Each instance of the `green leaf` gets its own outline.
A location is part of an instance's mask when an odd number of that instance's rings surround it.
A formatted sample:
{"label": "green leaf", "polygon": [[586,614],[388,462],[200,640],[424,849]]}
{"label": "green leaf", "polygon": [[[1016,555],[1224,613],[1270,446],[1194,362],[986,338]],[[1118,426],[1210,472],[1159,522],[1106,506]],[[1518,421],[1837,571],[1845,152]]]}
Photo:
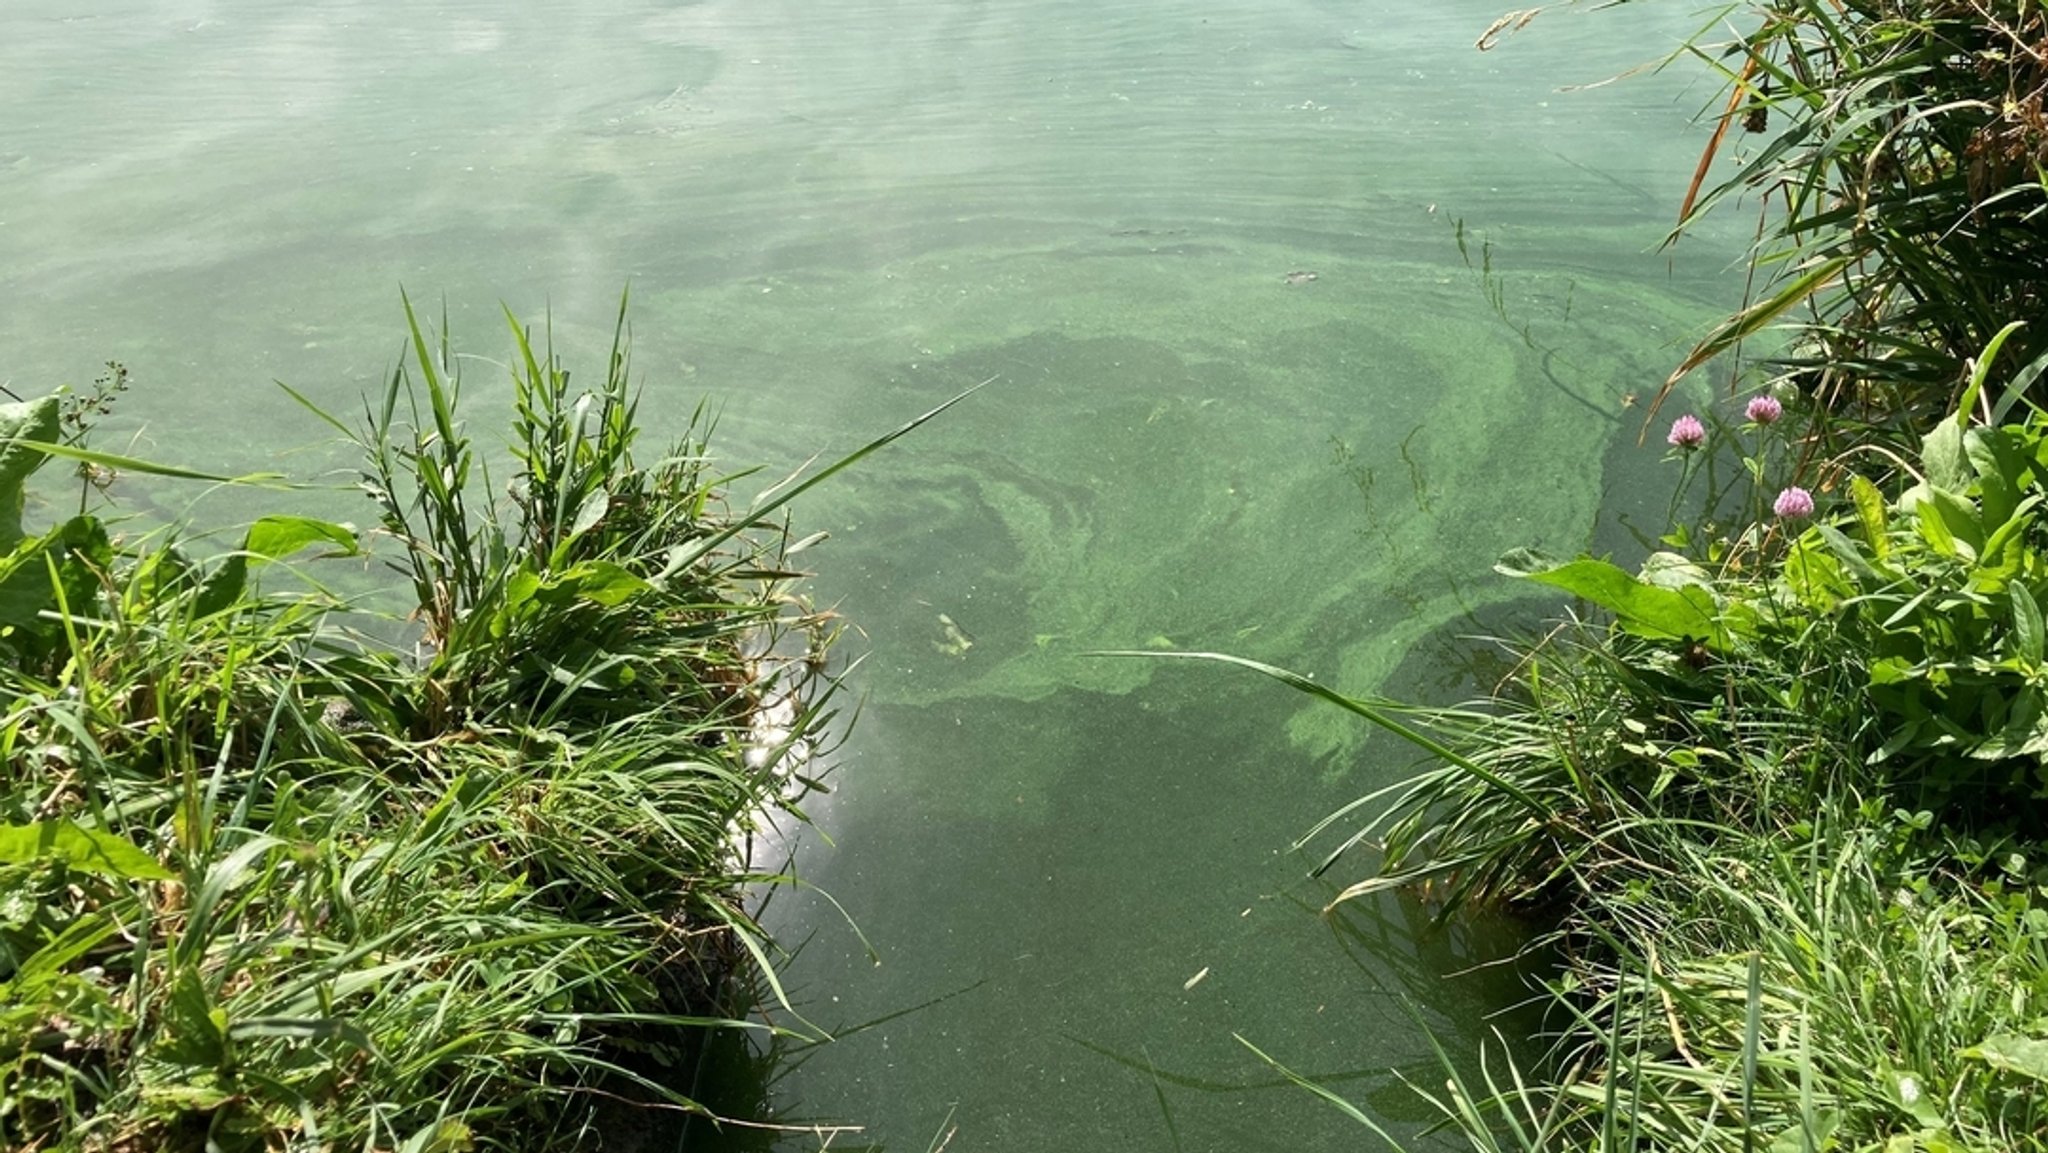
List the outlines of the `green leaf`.
{"label": "green leaf", "polygon": [[1934,1101],[1930,1100],[1918,1078],[1912,1074],[1893,1071],[1889,1077],[1894,1087],[1897,1104],[1925,1128],[1937,1129],[1943,1126],[1946,1120]]}
{"label": "green leaf", "polygon": [[600,488],[591,493],[584,501],[576,513],[569,532],[570,537],[580,537],[598,524],[609,510],[609,495],[604,489]]}
{"label": "green leaf", "polygon": [[205,578],[194,604],[195,611],[200,617],[210,616],[227,610],[238,603],[247,585],[248,557],[239,553],[230,556]]}
{"label": "green leaf", "polygon": [[11,554],[0,560],[0,624],[24,631],[41,632],[45,624],[37,618],[39,613],[52,606],[54,599],[45,553],[58,541],[59,533],[53,532],[42,537],[17,541]]}
{"label": "green leaf", "polygon": [[1983,519],[1986,524],[2002,524],[2010,517],[2021,498],[2020,490],[2029,470],[2009,435],[2001,429],[1973,428],[1965,432],[1964,447],[1977,479],[1977,489],[1983,508]]}
{"label": "green leaf", "polygon": [[1850,477],[1850,488],[1859,523],[1865,539],[1878,561],[1883,561],[1889,551],[1890,543],[1886,528],[1886,513],[1884,499],[1874,484],[1859,474]]}
{"label": "green leaf", "polygon": [[1711,588],[1711,576],[1705,567],[1678,553],[1660,551],[1650,554],[1645,560],[1639,576],[1643,582],[1660,588],[1677,589],[1693,586],[1704,588]]}
{"label": "green leaf", "polygon": [[170,1035],[159,1051],[167,1058],[179,1064],[200,1069],[218,1070],[226,1064],[228,1053],[228,1020],[225,1011],[215,1004],[196,966],[184,966],[171,984],[170,996],[166,999],[164,1016]]}
{"label": "green leaf", "polygon": [[399,1153],[470,1153],[475,1147],[471,1130],[458,1119],[444,1118],[437,1121],[429,1128],[415,1133],[399,1147]]}
{"label": "green leaf", "polygon": [[1554,566],[1529,550],[1517,550],[1503,557],[1496,571],[1554,586],[1610,611],[1631,631],[1658,638],[1697,639],[1718,645],[1725,641],[1713,595],[1705,588],[1690,585],[1680,588],[1668,588],[1650,584],[1605,561],[1583,558]]}
{"label": "green leaf", "polygon": [[236,1094],[218,1086],[178,1082],[147,1083],[139,1090],[143,1101],[153,1107],[180,1113],[208,1114],[235,1099]]}
{"label": "green leaf", "polygon": [[337,1039],[364,1052],[375,1052],[373,1041],[361,1027],[346,1019],[331,1017],[253,1017],[236,1021],[227,1029],[227,1035],[234,1040],[253,1038],[278,1038],[300,1041]]}
{"label": "green leaf", "polygon": [[118,471],[240,486],[293,489],[319,486],[290,483],[280,473],[254,473],[237,477],[211,473],[137,458],[85,449],[78,446],[24,437],[12,442],[10,446],[100,466]]}
{"label": "green leaf", "polygon": [[2035,599],[2023,582],[2014,581],[2008,587],[2013,606],[2014,628],[2013,636],[2015,655],[2030,669],[2038,667],[2042,660],[2044,649],[2044,625],[2042,613]]}
{"label": "green leaf", "polygon": [[2026,557],[2033,554],[2022,543],[2020,548],[2009,550],[2009,546],[2022,541],[2022,534],[2031,521],[2031,513],[2042,501],[2042,495],[2037,493],[2028,496],[2017,504],[2002,524],[1992,531],[1984,543],[1979,559],[1980,572],[1997,568],[2009,568],[2016,573]]}
{"label": "green leaf", "polygon": [[1975,1046],[1961,1051],[1961,1056],[1982,1061],[1994,1068],[2048,1084],[2048,1039],[2034,1038],[2016,1035],[2000,1035],[1986,1039]]}
{"label": "green leaf", "polygon": [[1955,538],[1944,518],[1931,500],[1921,500],[1913,506],[1922,539],[1938,554],[1952,557],[1957,556],[1959,552]]}
{"label": "green leaf", "polygon": [[59,399],[53,395],[31,401],[0,404],[0,549],[12,548],[21,541],[23,534],[21,523],[27,479],[48,459],[48,454],[24,442],[51,441],[57,437],[59,426]]}
{"label": "green leaf", "polygon": [[2013,757],[2034,757],[2048,750],[2048,725],[2044,725],[2044,704],[2039,688],[2026,684],[2013,698],[1999,731],[1967,749],[1967,755],[1976,760],[1998,761]]}
{"label": "green leaf", "polygon": [[1971,361],[1971,376],[1965,391],[1958,404],[1954,422],[1957,428],[1967,427],[1971,413],[2002,347],[2010,336],[2025,325],[2025,321],[2012,321],[2003,327],[1989,342],[1980,356]]}
{"label": "green leaf", "polygon": [[1932,505],[1940,515],[1953,538],[1961,545],[1967,546],[1967,552],[1973,560],[1981,551],[1985,542],[1984,525],[1976,505],[1958,495],[1956,491],[1936,486],[1931,489],[1921,507]]}
{"label": "green leaf", "polygon": [[542,588],[541,576],[522,561],[505,581],[504,603],[507,610],[516,609],[532,599]]}
{"label": "green leaf", "polygon": [[103,831],[84,828],[64,819],[23,825],[0,825],[0,863],[17,864],[45,860],[60,860],[72,869],[119,880],[170,880],[175,876],[162,864],[125,839]]}
{"label": "green leaf", "polygon": [[572,589],[579,597],[605,607],[614,607],[651,588],[649,583],[616,563],[604,561],[591,561],[577,566],[564,574],[563,585]]}
{"label": "green leaf", "polygon": [[60,983],[70,965],[118,934],[122,926],[103,914],[89,913],[75,918],[60,933],[22,960],[8,981],[0,984],[0,1005],[31,1000],[34,993]]}
{"label": "green leaf", "polygon": [[1814,526],[1819,538],[1841,564],[1865,590],[1874,590],[1889,583],[1887,576],[1873,566],[1854,541],[1830,525],[1821,524]]}
{"label": "green leaf", "polygon": [[285,557],[310,545],[323,541],[337,546],[341,555],[354,555],[359,549],[357,535],[346,525],[300,516],[274,515],[261,518],[249,527],[243,547],[246,552],[268,559]]}
{"label": "green leaf", "polygon": [[1958,492],[1966,488],[1972,476],[1965,448],[1962,426],[1950,421],[1943,421],[1924,438],[1922,448],[1923,473],[1927,484],[1933,487]]}

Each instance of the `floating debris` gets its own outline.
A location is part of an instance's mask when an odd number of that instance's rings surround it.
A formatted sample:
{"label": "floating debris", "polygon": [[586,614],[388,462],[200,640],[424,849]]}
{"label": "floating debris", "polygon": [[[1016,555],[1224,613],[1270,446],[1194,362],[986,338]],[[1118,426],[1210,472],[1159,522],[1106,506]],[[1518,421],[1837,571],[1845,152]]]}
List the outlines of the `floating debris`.
{"label": "floating debris", "polygon": [[1296,286],[1317,281],[1320,275],[1316,272],[1307,270],[1297,270],[1286,273],[1283,279],[1287,285]]}
{"label": "floating debris", "polygon": [[958,659],[963,657],[973,648],[975,641],[946,613],[939,613],[937,619],[944,637],[943,641],[936,640],[932,642],[933,647],[938,653]]}
{"label": "floating debris", "polygon": [[1185,982],[1183,987],[1185,991],[1189,991],[1204,980],[1210,973],[1210,968],[1206,966]]}

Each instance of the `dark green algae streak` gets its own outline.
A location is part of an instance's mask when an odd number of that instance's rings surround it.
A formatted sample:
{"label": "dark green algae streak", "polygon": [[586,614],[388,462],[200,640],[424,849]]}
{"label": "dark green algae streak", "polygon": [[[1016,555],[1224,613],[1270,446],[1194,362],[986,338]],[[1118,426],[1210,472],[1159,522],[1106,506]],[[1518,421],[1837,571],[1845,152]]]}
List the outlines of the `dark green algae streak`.
{"label": "dark green algae streak", "polygon": [[[957,1147],[1291,1149],[1360,1137],[1233,1042],[1234,1031],[1411,1127],[1422,1116],[1386,1070],[1429,1073],[1428,1047],[1402,999],[1463,1053],[1516,990],[1507,977],[1439,979],[1483,945],[1419,929],[1420,906],[1394,901],[1320,921],[1327,890],[1286,847],[1314,818],[1411,764],[1341,716],[1228,672],[1088,657],[1099,648],[1218,648],[1291,665],[1350,691],[1456,693],[1488,684],[1483,671],[1442,684],[1468,633],[1504,628],[1530,609],[1489,567],[1504,549],[1625,540],[1601,515],[1665,491],[1625,397],[1652,392],[1688,337],[1730,300],[1726,241],[1654,254],[1699,144],[1683,130],[1696,99],[1663,76],[1567,95],[1667,48],[1684,28],[1656,6],[1548,15],[1503,50],[1473,52],[1491,3],[965,1],[536,4],[128,0],[92,12],[31,0],[0,11],[0,295],[1,380],[86,380],[110,356],[136,371],[132,452],[220,470],[314,472],[341,461],[272,379],[347,411],[397,356],[395,284],[446,303],[460,348],[499,358],[497,302],[553,320],[570,359],[600,354],[620,283],[629,278],[650,437],[677,429],[700,394],[718,398],[724,459],[791,469],[812,452],[846,448],[982,380],[974,398],[801,504],[797,528],[834,534],[812,553],[818,599],[846,614],[862,714],[797,867],[844,903],[883,958],[876,968],[828,904],[798,892],[770,906],[804,1015],[845,1040],[787,1055],[767,1096],[781,1116],[866,1124],[833,1144],[923,1148],[952,1116]],[[505,401],[498,367],[469,363],[476,422]],[[129,477],[115,491],[175,512],[192,494]],[[231,492],[207,497],[200,516],[225,520],[256,506]]]}

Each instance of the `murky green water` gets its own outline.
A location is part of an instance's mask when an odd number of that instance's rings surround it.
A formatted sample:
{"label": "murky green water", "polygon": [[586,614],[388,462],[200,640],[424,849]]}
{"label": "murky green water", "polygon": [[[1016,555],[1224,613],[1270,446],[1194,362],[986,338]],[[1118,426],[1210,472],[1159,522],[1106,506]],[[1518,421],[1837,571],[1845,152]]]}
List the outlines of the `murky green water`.
{"label": "murky green water", "polygon": [[[626,279],[654,425],[673,430],[702,393],[721,399],[729,458],[790,466],[816,450],[842,449],[983,379],[982,393],[800,511],[835,538],[815,554],[819,593],[856,623],[864,712],[800,870],[843,902],[883,958],[879,967],[816,897],[786,893],[769,919],[803,950],[788,976],[808,1020],[845,1038],[780,1066],[770,1097],[781,1119],[864,1123],[832,1145],[922,1149],[957,1126],[951,1149],[1305,1149],[1363,1136],[1261,1067],[1233,1032],[1364,1100],[1401,1130],[1422,1118],[1388,1069],[1429,1073],[1428,1048],[1403,999],[1456,1050],[1470,1050],[1513,982],[1458,978],[1471,943],[1414,931],[1419,910],[1393,901],[1326,922],[1289,841],[1330,807],[1405,770],[1409,759],[1331,713],[1229,671],[1085,657],[1097,647],[1223,648],[1294,665],[1356,690],[1460,691],[1461,634],[1512,620],[1516,590],[1488,567],[1510,545],[1585,546],[1608,510],[1658,496],[1654,452],[1626,447],[1627,394],[1652,391],[1684,338],[1737,290],[1719,274],[1734,246],[1652,253],[1697,154],[1684,122],[1709,93],[1665,76],[1562,95],[1668,49],[1688,17],[1660,6],[1549,14],[1504,50],[1472,51],[1495,0],[1087,0],[607,0],[574,4],[455,0],[9,0],[0,17],[0,381],[27,392],[122,358],[142,382],[113,446],[216,469],[314,471],[335,459],[273,378],[344,408],[397,354],[397,286],[447,302],[465,347],[498,355],[497,301],[532,316],[551,304],[563,345],[594,351]],[[127,481],[131,499],[176,508],[186,497]],[[1483,231],[1501,276],[1481,276]]]}

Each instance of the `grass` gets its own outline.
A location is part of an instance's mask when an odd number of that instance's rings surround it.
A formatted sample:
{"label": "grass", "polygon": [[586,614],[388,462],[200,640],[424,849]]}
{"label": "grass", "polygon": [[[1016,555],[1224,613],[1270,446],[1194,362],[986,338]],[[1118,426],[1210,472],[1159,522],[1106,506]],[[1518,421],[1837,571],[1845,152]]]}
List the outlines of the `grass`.
{"label": "grass", "polygon": [[1836,516],[1755,525],[1719,568],[1663,552],[1634,573],[1589,557],[1560,564],[1517,554],[1503,570],[1573,592],[1606,619],[1569,621],[1523,652],[1496,699],[1465,709],[1423,709],[1346,697],[1290,672],[1213,654],[1329,700],[1406,739],[1435,762],[1410,780],[1347,805],[1304,839],[1334,842],[1323,871],[1372,849],[1379,862],[1332,903],[1424,885],[1446,918],[1483,906],[1513,906],[1549,920],[1531,954],[1562,958],[1545,982],[1550,1047],[1537,1068],[1515,1069],[1504,1048],[1470,1076],[1447,1057],[1444,1088],[1417,1087],[1474,1148],[1529,1150],[2048,1150],[2048,756],[2042,692],[2048,657],[2039,599],[2048,593],[2048,412],[2001,426],[1946,416],[1890,493],[1858,475]]}
{"label": "grass", "polygon": [[[2048,592],[2048,414],[2038,390],[2048,359],[2043,214],[2048,207],[2048,14],[2034,0],[1753,0],[1712,14],[1733,38],[1682,49],[1719,72],[1728,94],[1681,211],[1680,231],[1718,203],[1753,195],[1762,217],[1751,261],[1752,302],[1707,336],[1671,377],[1775,334],[1762,382],[1785,406],[1717,438],[1744,466],[1723,493],[1709,458],[1704,526],[1675,525],[1639,568],[1510,554],[1500,571],[1560,588],[1592,610],[1522,648],[1493,700],[1432,711],[1339,695],[1293,673],[1213,653],[1344,707],[1424,751],[1431,763],[1412,779],[1346,806],[1303,840],[1334,843],[1319,872],[1378,854],[1335,903],[1425,885],[1444,917],[1504,904],[1548,919],[1531,955],[1558,958],[1542,982],[1549,1018],[1544,1059],[1520,1069],[1504,1046],[1473,1067],[1444,1053],[1442,1083],[1413,1087],[1476,1150],[1950,1153],[2048,1149],[2048,630],[2041,605]],[[1393,1147],[1394,1135],[1331,1090],[1307,1086]],[[1531,22],[1526,9],[1498,22],[1481,44]],[[1740,170],[1716,181],[1715,160],[1740,150]],[[1736,127],[1762,140],[1747,150],[1730,143]],[[1813,500],[1769,499],[1792,483]]]}
{"label": "grass", "polygon": [[[683,1072],[707,1029],[770,1029],[745,1011],[756,988],[776,997],[775,951],[742,904],[752,837],[770,823],[797,821],[833,693],[824,667],[835,624],[792,592],[791,536],[776,514],[793,496],[935,415],[930,413],[741,511],[725,505],[702,409],[681,441],[642,465],[623,323],[599,385],[579,393],[546,345],[513,320],[514,470],[502,501],[464,423],[453,351],[408,310],[410,354],[356,424],[313,410],[362,449],[376,531],[290,515],[261,518],[227,554],[198,560],[176,526],[133,537],[89,509],[93,469],[188,471],[94,453],[85,434],[120,388],[0,408],[0,643],[0,990],[0,1144],[22,1150],[534,1150],[587,1147],[607,1101],[702,1116]],[[411,590],[404,612],[382,617],[309,579],[322,557],[375,555]],[[82,511],[44,531],[20,524],[27,478],[55,454],[81,464]]]}

